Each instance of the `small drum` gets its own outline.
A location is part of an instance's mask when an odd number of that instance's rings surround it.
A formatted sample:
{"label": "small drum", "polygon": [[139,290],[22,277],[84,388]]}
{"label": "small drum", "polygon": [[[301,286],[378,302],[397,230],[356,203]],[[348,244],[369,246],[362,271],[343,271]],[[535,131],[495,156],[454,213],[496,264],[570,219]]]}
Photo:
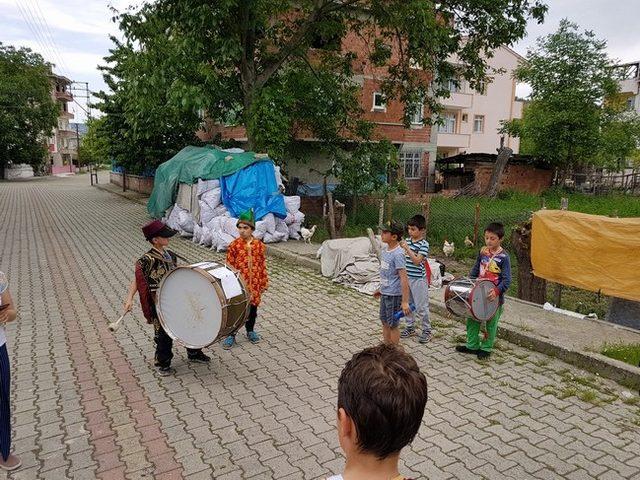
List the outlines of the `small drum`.
{"label": "small drum", "polygon": [[458,278],[450,282],[445,289],[444,298],[447,309],[453,314],[462,317],[471,317],[480,322],[485,322],[491,319],[495,314],[499,306],[499,296],[492,301],[488,299],[488,293],[496,287],[493,282],[487,279],[480,279]]}
{"label": "small drum", "polygon": [[249,293],[244,281],[233,268],[214,261],[208,261],[186,266],[179,266],[165,275],[158,289],[157,309],[159,321],[169,336],[188,348],[200,348],[205,347],[224,337],[233,333],[244,325],[249,309]]}

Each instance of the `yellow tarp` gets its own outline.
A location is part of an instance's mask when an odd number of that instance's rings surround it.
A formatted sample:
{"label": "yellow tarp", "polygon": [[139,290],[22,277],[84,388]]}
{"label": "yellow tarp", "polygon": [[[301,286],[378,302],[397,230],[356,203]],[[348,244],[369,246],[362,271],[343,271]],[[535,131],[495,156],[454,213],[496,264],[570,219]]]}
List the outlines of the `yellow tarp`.
{"label": "yellow tarp", "polygon": [[550,281],[580,288],[630,300],[640,301],[640,218],[615,218],[558,210],[541,210],[533,214],[531,256],[535,275]]}

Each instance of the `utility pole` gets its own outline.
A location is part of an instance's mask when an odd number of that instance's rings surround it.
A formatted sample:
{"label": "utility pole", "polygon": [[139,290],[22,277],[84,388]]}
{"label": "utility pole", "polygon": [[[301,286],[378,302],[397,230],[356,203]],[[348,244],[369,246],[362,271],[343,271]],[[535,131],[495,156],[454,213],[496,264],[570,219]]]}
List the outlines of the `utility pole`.
{"label": "utility pole", "polygon": [[80,166],[80,159],[79,157],[80,149],[79,129],[79,125],[76,121],[75,125],[76,135],[76,148],[77,162],[79,168]]}
{"label": "utility pole", "polygon": [[[89,120],[91,117],[91,105],[90,101],[91,95],[88,85],[88,82],[81,82],[73,81],[70,88],[75,102],[75,98],[81,98],[85,100],[86,104],[86,109],[76,101],[76,103],[84,110]],[[74,87],[75,84],[78,87]]]}

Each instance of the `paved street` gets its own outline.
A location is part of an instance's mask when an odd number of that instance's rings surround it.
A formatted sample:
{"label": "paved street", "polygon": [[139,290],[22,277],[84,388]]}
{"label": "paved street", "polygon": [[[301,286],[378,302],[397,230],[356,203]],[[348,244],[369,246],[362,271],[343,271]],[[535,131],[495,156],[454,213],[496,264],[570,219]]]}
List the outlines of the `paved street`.
{"label": "paved street", "polygon": [[[271,289],[265,296],[257,325],[265,340],[253,346],[241,335],[238,347],[226,352],[217,343],[207,351],[213,357],[210,365],[188,365],[184,349],[175,349],[176,376],[161,378],[153,369],[152,328],[145,323],[138,306],[115,335],[105,327],[119,315],[135,259],[148,248],[138,228],[148,219],[143,206],[89,186],[88,175],[72,178],[0,184],[0,270],[6,271],[19,306],[19,320],[7,329],[12,366],[14,450],[23,458],[24,467],[7,478],[36,479],[317,479],[342,470],[343,462],[334,427],[337,379],[342,366],[353,353],[381,339],[375,300],[336,286],[312,272],[270,258]],[[640,409],[635,397],[623,403],[618,396],[626,388],[514,345],[501,343],[491,362],[485,364],[453,352],[453,344],[464,329],[449,319],[435,318],[438,334],[428,347],[411,340],[404,342],[428,376],[430,397],[420,435],[402,454],[402,473],[413,477],[435,479],[513,478],[640,479]],[[185,240],[174,240],[174,250],[194,261],[220,257]]]}

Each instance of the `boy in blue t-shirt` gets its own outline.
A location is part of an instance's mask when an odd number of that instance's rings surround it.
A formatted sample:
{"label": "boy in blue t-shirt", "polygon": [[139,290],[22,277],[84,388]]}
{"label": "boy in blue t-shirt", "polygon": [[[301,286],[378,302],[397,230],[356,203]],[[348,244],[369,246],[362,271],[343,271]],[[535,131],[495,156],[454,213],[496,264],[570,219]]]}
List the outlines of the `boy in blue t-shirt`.
{"label": "boy in blue t-shirt", "polygon": [[381,251],[380,268],[380,289],[374,293],[375,298],[380,298],[380,317],[383,328],[383,338],[385,343],[392,344],[399,344],[400,334],[398,326],[401,319],[394,314],[401,311],[406,315],[410,315],[409,300],[410,292],[407,276],[404,250],[398,245],[404,232],[404,227],[396,221],[392,221],[381,227],[381,240],[388,246]]}
{"label": "boy in blue t-shirt", "polygon": [[422,331],[418,341],[424,344],[429,342],[433,336],[429,316],[429,287],[426,274],[425,264],[429,250],[429,244],[425,238],[426,224],[425,216],[415,214],[407,223],[409,238],[399,244],[405,251],[406,268],[409,284],[411,301],[415,306],[415,310],[412,315],[406,317],[406,327],[401,333],[401,338],[407,338],[415,333],[416,318],[422,322]]}

